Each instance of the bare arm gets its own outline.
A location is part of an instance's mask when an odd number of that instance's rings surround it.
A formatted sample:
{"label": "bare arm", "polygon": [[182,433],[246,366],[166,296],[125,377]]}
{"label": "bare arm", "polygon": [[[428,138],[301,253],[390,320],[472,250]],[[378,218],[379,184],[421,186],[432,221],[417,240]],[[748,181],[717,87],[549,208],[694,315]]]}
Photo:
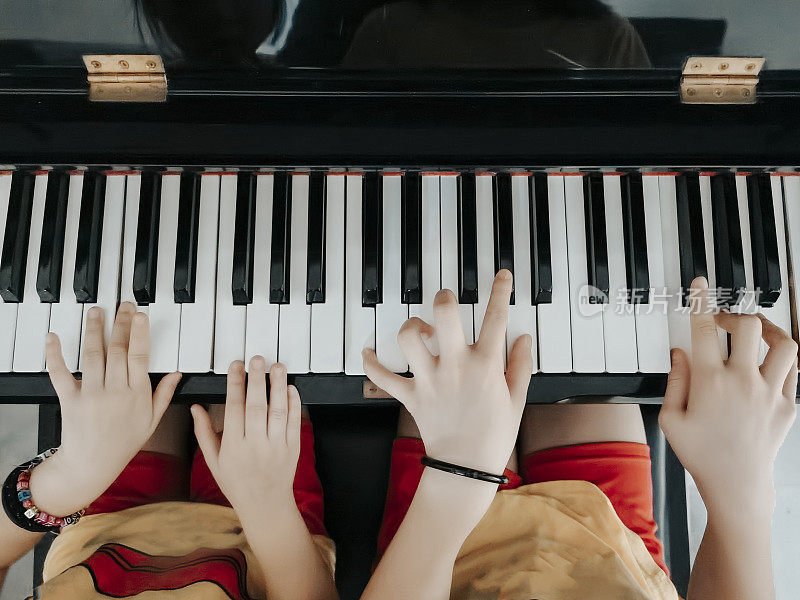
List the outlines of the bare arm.
{"label": "bare arm", "polygon": [[215,432],[209,415],[199,406],[192,406],[197,440],[210,470],[239,517],[249,544],[264,574],[267,596],[275,600],[332,600],[338,598],[331,573],[306,526],[294,500],[292,487],[300,451],[301,409],[300,396],[294,386],[287,386],[286,368],[278,363],[270,368],[270,395],[267,403],[266,364],[262,356],[251,359],[246,385],[244,364],[238,360],[229,367],[223,432],[221,436]]}
{"label": "bare arm", "polygon": [[[418,319],[410,319],[399,332],[398,340],[414,375],[411,379],[391,373],[378,362],[374,351],[365,351],[365,371],[372,381],[403,403],[419,428],[426,451],[432,458],[492,473],[502,473],[515,444],[532,369],[531,336],[522,336],[515,343],[508,359],[508,371],[504,372],[505,337],[512,280],[509,271],[501,271],[495,280],[479,339],[474,345],[466,345],[455,296],[447,289],[438,293],[434,303],[434,328]],[[416,599],[435,600],[449,598],[453,568],[461,545],[489,508],[498,486],[426,468],[407,514],[372,578],[362,598],[369,600]],[[439,344],[439,357],[432,357],[423,340],[435,334]]]}
{"label": "bare arm", "polygon": [[[797,384],[797,344],[777,326],[761,316],[711,312],[705,279],[693,282],[692,343],[692,360],[680,351],[673,352],[673,364],[660,417],[660,423],[668,441],[685,467],[693,476],[708,511],[708,524],[690,579],[688,600],[773,600],[774,592],[771,553],[771,522],[774,505],[773,466],[778,451],[795,417],[795,396]],[[726,361],[720,357],[717,326],[731,333],[731,352]],[[760,363],[760,344],[762,337],[770,348],[764,361]]]}

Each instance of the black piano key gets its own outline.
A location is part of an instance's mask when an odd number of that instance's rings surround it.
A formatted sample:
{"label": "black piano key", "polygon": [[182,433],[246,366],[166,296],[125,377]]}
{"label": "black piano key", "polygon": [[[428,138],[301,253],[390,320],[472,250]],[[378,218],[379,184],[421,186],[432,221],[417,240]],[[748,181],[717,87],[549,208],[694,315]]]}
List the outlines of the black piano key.
{"label": "black piano key", "polygon": [[584,208],[586,239],[588,285],[595,288],[604,302],[608,302],[609,288],[608,259],[603,179],[602,173],[592,173],[584,176]]}
{"label": "black piano key", "polygon": [[759,306],[766,308],[773,306],[780,296],[782,286],[778,250],[776,226],[771,185],[771,175],[767,173],[760,173],[747,176],[747,180],[753,264],[753,278]]}
{"label": "black piano key", "polygon": [[155,301],[156,285],[156,276],[161,198],[161,173],[154,171],[143,171],[141,175],[139,205],[133,277],[133,294],[138,304],[145,305]]}
{"label": "black piano key", "polygon": [[693,279],[697,277],[708,277],[707,263],[706,259],[702,212],[699,181],[699,174],[695,172],[676,175],[676,201],[679,242],[679,248],[681,279],[681,285],[683,289],[683,303],[688,307],[689,297],[689,290]]}
{"label": "black piano key", "polygon": [[363,177],[362,209],[362,306],[374,306],[382,302],[382,178],[379,172],[366,172]]}
{"label": "black piano key", "polygon": [[0,295],[6,303],[17,303],[23,301],[24,286],[34,189],[36,176],[34,172],[15,171],[12,175],[5,234],[0,262]]}
{"label": "black piano key", "polygon": [[530,200],[531,204],[529,209],[530,219],[531,258],[532,276],[531,280],[533,305],[552,303],[552,272],[550,238],[549,203],[547,176],[545,173],[538,173],[533,176]]}
{"label": "black piano key", "polygon": [[325,302],[325,247],[326,225],[326,177],[323,171],[312,171],[309,177],[308,230],[306,302],[310,304]]}
{"label": "black piano key", "polygon": [[97,294],[104,208],[106,177],[103,173],[89,171],[84,174],[82,193],[76,256],[75,274],[73,280],[73,288],[77,302],[88,303],[97,302]]}
{"label": "black piano key", "polygon": [[200,205],[201,174],[196,172],[185,172],[181,174],[177,233],[173,292],[175,303],[193,303],[195,299],[196,267]]}
{"label": "black piano key", "polygon": [[[493,177],[494,197],[493,207],[494,229],[494,250],[495,272],[505,268],[514,273],[514,255],[512,194],[511,173],[499,173]],[[510,303],[513,305],[515,301],[514,289],[512,288]]]}
{"label": "black piano key", "polygon": [[628,303],[637,304],[649,304],[649,275],[642,175],[638,173],[629,173],[622,176],[621,181],[623,228],[626,268],[626,278],[628,294]]}
{"label": "black piano key", "polygon": [[290,300],[289,278],[291,231],[291,174],[284,171],[275,171],[273,181],[273,217],[272,242],[270,264],[270,303],[277,304],[287,304]]}
{"label": "black piano key", "polygon": [[717,298],[718,304],[733,305],[738,303],[746,289],[746,280],[743,255],[742,236],[740,224],[735,176],[732,172],[711,176],[712,217],[715,255],[716,284],[720,291]]}
{"label": "black piano key", "polygon": [[476,185],[474,173],[464,173],[459,177],[457,215],[459,282],[458,298],[460,304],[476,304],[478,300],[477,251]]}
{"label": "black piano key", "polygon": [[37,274],[37,294],[42,302],[51,303],[59,301],[60,293],[63,254],[70,176],[67,171],[58,170],[50,173],[48,178]]}
{"label": "black piano key", "polygon": [[239,172],[237,176],[237,193],[232,278],[232,296],[234,305],[245,305],[253,302],[253,274],[255,233],[256,187],[255,174],[251,172]]}
{"label": "black piano key", "polygon": [[403,175],[401,239],[402,287],[402,302],[408,304],[422,304],[422,230],[421,176],[419,172],[407,172]]}

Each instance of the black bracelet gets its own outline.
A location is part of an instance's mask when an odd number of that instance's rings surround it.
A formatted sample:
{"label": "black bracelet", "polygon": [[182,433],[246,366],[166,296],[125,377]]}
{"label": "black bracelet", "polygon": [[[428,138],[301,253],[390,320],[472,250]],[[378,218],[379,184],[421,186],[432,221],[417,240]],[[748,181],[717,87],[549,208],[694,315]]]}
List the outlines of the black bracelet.
{"label": "black bracelet", "polygon": [[498,475],[449,463],[437,460],[425,455],[421,458],[421,463],[425,466],[456,475],[500,485],[505,485],[510,481],[506,475]]}

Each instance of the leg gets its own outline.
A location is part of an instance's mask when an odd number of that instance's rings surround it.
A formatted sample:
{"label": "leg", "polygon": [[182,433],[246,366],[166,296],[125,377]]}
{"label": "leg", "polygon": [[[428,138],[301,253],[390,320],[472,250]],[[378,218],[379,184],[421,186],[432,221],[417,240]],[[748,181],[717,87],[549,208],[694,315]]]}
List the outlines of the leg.
{"label": "leg", "polygon": [[87,509],[86,514],[95,514],[115,512],[146,504],[171,501],[185,501],[188,495],[187,452],[191,419],[187,408],[183,406],[171,406],[167,410],[153,435],[138,454],[131,461],[113,484]]}
{"label": "leg", "polygon": [[662,547],[656,535],[657,528],[653,516],[653,493],[650,456],[639,405],[594,404],[590,405],[570,405],[528,406],[524,413],[521,434],[523,475],[527,484],[563,480],[583,480],[594,484],[607,496],[622,522],[642,539],[657,564],[666,571]]}

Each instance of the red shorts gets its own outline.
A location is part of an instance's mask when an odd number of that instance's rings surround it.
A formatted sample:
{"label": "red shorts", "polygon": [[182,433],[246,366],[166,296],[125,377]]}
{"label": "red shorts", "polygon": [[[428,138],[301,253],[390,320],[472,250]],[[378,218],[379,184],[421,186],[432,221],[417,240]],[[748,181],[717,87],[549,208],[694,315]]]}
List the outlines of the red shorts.
{"label": "red shorts", "polygon": [[[525,457],[522,463],[522,476],[506,469],[505,475],[509,477],[509,483],[499,489],[513,489],[525,484],[564,480],[580,480],[592,482],[605,493],[623,523],[640,537],[658,565],[668,574],[661,544],[656,535],[657,528],[653,516],[653,494],[649,445],[629,442],[606,442],[560,447],[533,453]],[[394,443],[388,493],[378,544],[379,555],[383,554],[397,531],[412,501],[424,468],[420,461],[425,452],[421,439],[399,438]]]}
{"label": "red shorts", "polygon": [[[190,470],[184,460],[172,455],[149,452],[139,452],[110,487],[94,502],[87,508],[86,515],[115,512],[142,505],[172,501],[189,501],[227,506],[231,506],[216,483],[199,449],[195,454]],[[313,430],[310,421],[303,419],[301,431],[301,448],[293,486],[295,501],[311,534],[327,535],[323,524],[323,497],[322,488],[315,470]]]}

